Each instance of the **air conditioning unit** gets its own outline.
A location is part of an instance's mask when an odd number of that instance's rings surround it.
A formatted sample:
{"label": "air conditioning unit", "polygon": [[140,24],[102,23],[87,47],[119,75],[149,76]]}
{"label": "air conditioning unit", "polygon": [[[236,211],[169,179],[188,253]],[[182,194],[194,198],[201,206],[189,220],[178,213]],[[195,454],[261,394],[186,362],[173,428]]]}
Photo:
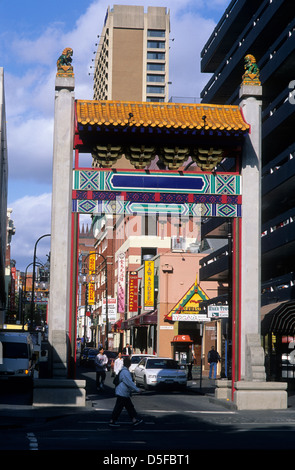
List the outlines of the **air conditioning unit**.
{"label": "air conditioning unit", "polygon": [[171,250],[174,252],[182,252],[186,251],[186,238],[182,236],[175,236],[171,237]]}

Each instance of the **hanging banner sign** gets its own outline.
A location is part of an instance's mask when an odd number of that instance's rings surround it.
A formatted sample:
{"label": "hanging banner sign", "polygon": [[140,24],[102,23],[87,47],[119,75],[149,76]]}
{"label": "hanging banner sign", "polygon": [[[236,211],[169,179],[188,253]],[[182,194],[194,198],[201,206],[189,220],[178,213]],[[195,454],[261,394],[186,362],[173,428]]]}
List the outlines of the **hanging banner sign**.
{"label": "hanging banner sign", "polygon": [[[117,299],[113,298],[108,298],[108,321],[111,323],[115,323],[117,316]],[[107,299],[103,298],[102,310],[102,314],[103,322],[106,323],[106,300]]]}
{"label": "hanging banner sign", "polygon": [[138,310],[138,273],[136,272],[130,272],[129,275],[129,308],[128,306],[129,312],[137,312]]}
{"label": "hanging banner sign", "polygon": [[154,310],[154,261],[148,260],[144,262],[144,270],[145,274],[144,281],[144,309],[147,310]]}
{"label": "hanging banner sign", "polygon": [[125,253],[122,253],[118,255],[118,294],[117,292],[118,300],[118,313],[125,313],[125,285],[126,281],[125,262],[126,264],[125,257]]}
{"label": "hanging banner sign", "polygon": [[89,260],[89,273],[90,275],[95,273],[95,267],[96,253],[92,251],[91,253],[90,251]]}
{"label": "hanging banner sign", "polygon": [[94,305],[95,301],[95,283],[89,283],[88,286],[88,305]]}

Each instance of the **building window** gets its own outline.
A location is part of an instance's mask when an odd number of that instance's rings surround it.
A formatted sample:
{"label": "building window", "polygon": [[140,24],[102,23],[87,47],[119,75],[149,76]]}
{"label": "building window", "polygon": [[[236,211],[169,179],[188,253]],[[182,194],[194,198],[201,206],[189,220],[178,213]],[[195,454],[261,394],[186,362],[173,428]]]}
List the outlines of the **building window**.
{"label": "building window", "polygon": [[147,70],[150,71],[165,71],[165,64],[157,63],[147,63]]}
{"label": "building window", "polygon": [[144,262],[144,261],[149,260],[155,256],[157,255],[157,248],[151,247],[141,248],[141,264],[145,263]]}
{"label": "building window", "polygon": [[147,82],[164,82],[165,80],[165,75],[159,75],[147,74]]}
{"label": "building window", "polygon": [[150,39],[147,43],[147,47],[149,48],[158,49],[165,49],[165,41],[151,41]]}
{"label": "building window", "polygon": [[165,87],[163,86],[159,86],[147,85],[147,93],[157,94],[161,94],[165,93]]}
{"label": "building window", "polygon": [[148,30],[147,34],[149,38],[150,37],[165,37],[165,30]]}
{"label": "building window", "polygon": [[146,100],[148,102],[164,102],[164,98],[158,97],[147,97]]}
{"label": "building window", "polygon": [[147,52],[147,59],[158,60],[165,60],[165,53],[153,52]]}

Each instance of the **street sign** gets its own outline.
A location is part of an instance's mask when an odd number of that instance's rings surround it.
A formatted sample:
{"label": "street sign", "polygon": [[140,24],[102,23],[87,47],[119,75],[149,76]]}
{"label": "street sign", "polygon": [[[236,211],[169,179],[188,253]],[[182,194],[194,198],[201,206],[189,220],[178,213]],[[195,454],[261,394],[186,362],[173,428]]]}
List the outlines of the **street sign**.
{"label": "street sign", "polygon": [[209,305],[207,309],[208,313],[208,317],[213,318],[226,318],[229,316],[229,312],[228,305]]}

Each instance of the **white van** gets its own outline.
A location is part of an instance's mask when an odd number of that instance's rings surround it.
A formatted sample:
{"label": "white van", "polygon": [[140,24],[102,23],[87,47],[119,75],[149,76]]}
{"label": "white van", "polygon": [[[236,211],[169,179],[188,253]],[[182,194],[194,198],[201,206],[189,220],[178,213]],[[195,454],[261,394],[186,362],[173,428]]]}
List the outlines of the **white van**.
{"label": "white van", "polygon": [[33,341],[30,334],[26,332],[2,332],[0,334],[0,380],[5,380],[18,378],[21,379],[32,379],[34,375]]}

